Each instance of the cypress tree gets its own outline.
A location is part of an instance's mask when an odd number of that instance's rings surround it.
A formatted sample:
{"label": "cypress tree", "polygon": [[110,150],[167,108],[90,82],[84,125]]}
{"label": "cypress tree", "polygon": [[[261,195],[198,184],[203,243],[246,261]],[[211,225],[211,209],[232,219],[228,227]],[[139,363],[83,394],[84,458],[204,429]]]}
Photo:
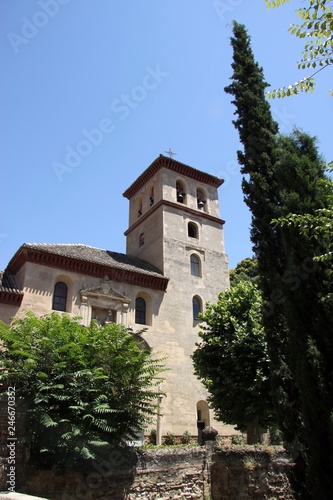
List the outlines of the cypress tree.
{"label": "cypress tree", "polygon": [[271,361],[271,383],[282,430],[296,461],[294,482],[301,498],[326,499],[333,497],[333,441],[332,416],[333,349],[332,336],[333,328],[331,286],[326,263],[317,262],[314,258],[322,252],[320,245],[290,226],[272,225],[272,220],[285,216],[290,212],[299,214],[312,213],[317,209],[327,206],[328,192],[324,182],[325,176],[315,139],[298,131],[287,137],[277,135],[278,128],[272,117],[265,93],[266,84],[261,67],[255,62],[248,35],[244,26],[234,22],[231,42],[233,49],[232,82],[224,91],[234,96],[237,119],[233,121],[244,149],[237,154],[243,176],[242,187],[245,201],[252,214],[251,236],[255,256],[258,261],[259,282],[265,304],[264,324]]}

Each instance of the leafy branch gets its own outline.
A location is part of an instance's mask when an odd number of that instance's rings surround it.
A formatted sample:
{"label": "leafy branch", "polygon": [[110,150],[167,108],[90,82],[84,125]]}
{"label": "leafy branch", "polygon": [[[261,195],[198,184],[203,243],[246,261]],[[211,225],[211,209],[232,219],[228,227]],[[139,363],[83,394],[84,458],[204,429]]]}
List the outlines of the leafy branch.
{"label": "leafy branch", "polygon": [[[269,98],[284,97],[305,92],[314,92],[315,84],[314,76],[322,70],[333,64],[333,8],[328,5],[332,3],[332,0],[308,0],[310,6],[301,8],[296,10],[298,17],[303,21],[299,24],[291,24],[288,31],[293,35],[301,39],[307,39],[302,54],[302,59],[297,63],[298,69],[315,68],[321,67],[310,76],[303,78],[294,84],[282,87],[268,92],[267,95]],[[277,0],[273,1],[265,0],[268,8],[274,8],[284,4],[291,0]],[[329,92],[333,97],[333,88]]]}

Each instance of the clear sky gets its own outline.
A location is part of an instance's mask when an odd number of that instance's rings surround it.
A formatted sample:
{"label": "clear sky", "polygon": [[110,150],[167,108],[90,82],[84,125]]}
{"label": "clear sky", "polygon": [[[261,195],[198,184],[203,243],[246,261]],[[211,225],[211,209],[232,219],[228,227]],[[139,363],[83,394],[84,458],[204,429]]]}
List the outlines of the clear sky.
{"label": "clear sky", "polygon": [[[245,24],[251,37],[254,54],[272,88],[297,81],[309,73],[296,69],[303,43],[287,32],[290,23],[298,21],[294,10],[302,5],[301,0],[291,0],[290,4],[270,11],[262,0],[2,0],[0,57],[2,62],[1,95],[1,192],[0,269],[4,269],[15,252],[23,242],[60,243],[80,243],[125,253],[124,231],[128,228],[128,201],[121,194],[155,158],[170,148],[176,153],[175,159],[226,180],[219,191],[221,216],[225,221],[225,243],[231,267],[252,254],[249,237],[250,215],[244,203],[236,152],[240,147],[237,133],[232,124],[234,109],[223,89],[230,82],[232,56],[230,40],[233,19]],[[318,74],[316,93],[271,101],[273,115],[283,133],[289,133],[295,125],[318,138],[321,152],[327,160],[332,158],[332,122],[333,100],[327,93],[332,84],[332,72],[330,68]]]}

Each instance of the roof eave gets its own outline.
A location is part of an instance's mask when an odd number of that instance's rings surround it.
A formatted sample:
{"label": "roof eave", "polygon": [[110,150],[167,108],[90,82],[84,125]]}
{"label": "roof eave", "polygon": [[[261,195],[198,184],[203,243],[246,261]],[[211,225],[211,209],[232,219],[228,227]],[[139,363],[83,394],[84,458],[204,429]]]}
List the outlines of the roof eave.
{"label": "roof eave", "polygon": [[162,168],[166,168],[180,174],[194,179],[201,183],[210,185],[217,188],[223,184],[224,180],[212,175],[196,169],[190,166],[167,157],[160,155],[131,185],[122,195],[128,199],[131,199],[138,191],[142,189],[147,182]]}
{"label": "roof eave", "polygon": [[146,273],[133,270],[123,269],[116,267],[83,260],[67,256],[62,256],[55,253],[42,251],[43,250],[32,249],[22,245],[11,260],[7,268],[11,273],[16,274],[25,262],[29,262],[49,267],[65,270],[71,272],[102,278],[107,274],[109,278],[115,281],[122,282],[159,290],[166,291],[168,282],[168,278],[154,274]]}

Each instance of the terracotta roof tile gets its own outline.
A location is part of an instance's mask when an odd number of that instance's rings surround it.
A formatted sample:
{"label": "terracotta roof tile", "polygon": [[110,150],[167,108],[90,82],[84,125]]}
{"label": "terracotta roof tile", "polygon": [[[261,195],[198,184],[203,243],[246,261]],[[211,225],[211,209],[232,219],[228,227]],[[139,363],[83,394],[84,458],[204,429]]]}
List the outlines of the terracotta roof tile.
{"label": "terracotta roof tile", "polygon": [[0,291],[3,292],[8,292],[22,294],[23,292],[19,289],[15,279],[13,275],[7,271],[0,271]]}
{"label": "terracotta roof tile", "polygon": [[211,185],[217,188],[224,182],[222,179],[197,169],[173,159],[164,156],[163,154],[156,158],[152,164],[139,176],[123,194],[123,196],[129,199],[139,191],[162,167],[173,171],[206,184]]}
{"label": "terracotta roof tile", "polygon": [[25,243],[20,247],[19,251],[25,250],[35,250],[87,262],[105,266],[134,272],[161,278],[163,275],[161,271],[149,263],[136,257],[134,257],[124,254],[80,244],[58,244],[36,243]]}

